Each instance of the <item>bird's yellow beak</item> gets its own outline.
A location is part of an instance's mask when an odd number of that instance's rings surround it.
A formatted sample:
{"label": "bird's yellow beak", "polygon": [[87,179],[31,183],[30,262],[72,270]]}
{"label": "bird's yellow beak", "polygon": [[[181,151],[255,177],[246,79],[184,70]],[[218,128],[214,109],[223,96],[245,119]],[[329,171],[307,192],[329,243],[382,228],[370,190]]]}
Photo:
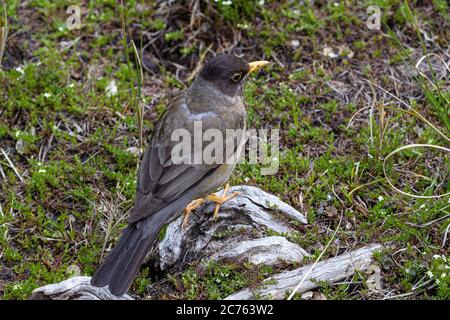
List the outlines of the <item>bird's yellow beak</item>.
{"label": "bird's yellow beak", "polygon": [[265,66],[269,64],[269,62],[267,61],[254,61],[249,63],[249,69],[248,73],[251,73],[255,72],[259,70]]}

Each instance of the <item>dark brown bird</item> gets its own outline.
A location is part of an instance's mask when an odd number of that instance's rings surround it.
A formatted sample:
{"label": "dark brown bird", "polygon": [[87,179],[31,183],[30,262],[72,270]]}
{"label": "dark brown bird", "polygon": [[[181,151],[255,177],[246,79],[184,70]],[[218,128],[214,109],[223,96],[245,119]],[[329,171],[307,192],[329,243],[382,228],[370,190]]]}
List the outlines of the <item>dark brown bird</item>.
{"label": "dark brown bird", "polygon": [[[176,218],[185,210],[185,224],[191,211],[204,201],[203,197],[216,202],[215,217],[221,204],[237,194],[227,195],[228,184],[221,196],[207,194],[215,191],[228,180],[240,155],[245,139],[246,110],[243,103],[242,86],[249,73],[259,70],[269,62],[263,61],[248,63],[233,55],[219,55],[209,61],[189,88],[169,104],[165,112],[156,125],[149,145],[144,155],[139,167],[135,204],[127,226],[118,242],[91,279],[91,284],[100,287],[108,285],[111,293],[118,296],[124,294],[131,285],[145,256],[154,242],[163,225]],[[207,143],[202,141],[201,150],[191,147],[190,161],[174,162],[172,152],[179,141],[172,141],[172,134],[175,129],[184,129],[193,134],[196,121],[202,123],[202,132],[211,129],[219,130],[224,138],[219,147],[223,152],[222,162],[193,161],[197,152],[202,152]],[[227,129],[241,129],[233,141],[225,139]]]}

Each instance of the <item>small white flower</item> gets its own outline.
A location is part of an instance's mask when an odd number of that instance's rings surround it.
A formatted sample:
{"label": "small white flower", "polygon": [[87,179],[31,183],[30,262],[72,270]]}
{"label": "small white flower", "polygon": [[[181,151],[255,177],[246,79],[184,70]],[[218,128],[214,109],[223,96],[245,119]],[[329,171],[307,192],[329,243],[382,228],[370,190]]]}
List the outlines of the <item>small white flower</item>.
{"label": "small white flower", "polygon": [[436,279],[436,284],[440,285],[438,284],[440,284],[440,280],[438,279]]}
{"label": "small white flower", "polygon": [[21,130],[17,130],[15,133],[15,136],[16,138],[22,135],[23,132]]}
{"label": "small white flower", "polygon": [[439,259],[442,257],[440,255],[436,254],[434,256],[433,254],[433,259]]}
{"label": "small white flower", "polygon": [[74,83],[72,83],[68,85],[68,88],[73,88],[75,86]]}
{"label": "small white flower", "polygon": [[46,92],[42,95],[46,98],[47,98],[51,97],[51,94],[47,92]]}
{"label": "small white flower", "polygon": [[448,275],[446,273],[442,273],[441,278],[444,278]]}
{"label": "small white flower", "polygon": [[374,157],[369,153],[368,152],[368,157],[372,159]]}
{"label": "small white flower", "polygon": [[40,162],[37,163],[38,166],[42,166],[42,163]]}
{"label": "small white flower", "polygon": [[114,96],[116,95],[118,90],[116,85],[115,80],[112,80],[105,89],[108,97]]}
{"label": "small white flower", "polygon": [[23,75],[24,73],[24,72],[23,68],[24,67],[20,66],[16,68],[14,69]]}
{"label": "small white flower", "polygon": [[323,48],[322,54],[327,57],[334,58],[340,57],[339,56],[339,55],[333,51],[334,50],[330,47],[327,46]]}
{"label": "small white flower", "polygon": [[245,176],[244,180],[247,184],[250,180],[250,178],[246,177]]}
{"label": "small white flower", "polygon": [[227,6],[233,5],[232,4],[232,0],[224,0],[223,2],[222,0],[222,5]]}
{"label": "small white flower", "polygon": [[299,40],[295,39],[291,41],[291,46],[295,48],[299,47],[300,43]]}
{"label": "small white flower", "polygon": [[40,169],[39,168],[38,173],[45,173],[48,172],[44,169]]}
{"label": "small white flower", "polygon": [[431,271],[428,271],[427,274],[431,280],[431,277],[432,279],[434,275],[433,274]]}
{"label": "small white flower", "polygon": [[66,26],[62,25],[58,27],[58,31],[60,31],[60,32],[64,31],[65,27]]}
{"label": "small white flower", "polygon": [[380,202],[384,200],[384,197],[380,195],[378,198],[379,203]]}
{"label": "small white flower", "polygon": [[265,0],[260,0],[258,1],[259,5],[263,6],[265,4]]}
{"label": "small white flower", "polygon": [[331,194],[327,194],[327,201],[333,200],[331,199],[333,198]]}

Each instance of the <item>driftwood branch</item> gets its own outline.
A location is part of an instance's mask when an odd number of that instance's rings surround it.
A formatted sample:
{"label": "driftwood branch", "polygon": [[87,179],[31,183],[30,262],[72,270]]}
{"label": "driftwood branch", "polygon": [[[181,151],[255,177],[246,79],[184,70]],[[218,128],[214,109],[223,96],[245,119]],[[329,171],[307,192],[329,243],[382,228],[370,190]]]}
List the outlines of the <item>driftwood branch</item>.
{"label": "driftwood branch", "polygon": [[129,295],[125,295],[118,297],[113,295],[105,288],[99,288],[90,285],[90,277],[84,276],[76,276],[78,277],[73,277],[58,283],[49,285],[35,289],[30,298],[32,300],[133,300]]}
{"label": "driftwood branch", "polygon": [[[356,270],[365,270],[371,265],[373,253],[383,247],[379,244],[371,244],[371,245],[335,257],[318,263],[309,275],[297,292],[302,293],[318,287],[317,281],[325,281],[332,283],[342,280],[354,274]],[[258,298],[275,299],[284,299],[288,293],[296,287],[311,267],[309,265],[290,271],[281,273],[265,280],[266,285],[256,290],[246,289],[225,298],[231,300],[245,300]]]}

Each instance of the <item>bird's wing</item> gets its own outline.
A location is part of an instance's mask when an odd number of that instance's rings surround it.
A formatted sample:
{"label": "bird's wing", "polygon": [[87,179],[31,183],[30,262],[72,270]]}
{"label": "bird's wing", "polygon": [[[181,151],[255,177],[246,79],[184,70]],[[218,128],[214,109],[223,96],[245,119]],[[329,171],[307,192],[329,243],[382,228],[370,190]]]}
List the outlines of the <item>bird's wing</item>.
{"label": "bird's wing", "polygon": [[[139,168],[137,191],[134,209],[128,221],[133,222],[149,216],[181,197],[184,193],[194,187],[205,177],[215,171],[219,164],[199,164],[189,163],[173,164],[171,157],[171,153],[174,146],[180,142],[172,141],[171,136],[174,129],[185,129],[192,133],[194,118],[187,107],[182,97],[168,107],[167,111],[158,122],[149,146],[144,155]],[[203,132],[208,128],[213,128],[221,131],[225,138],[226,129],[238,128],[242,121],[239,115],[232,115],[224,119],[213,114],[208,113],[202,117],[202,128]],[[191,147],[191,154],[195,149]]]}

